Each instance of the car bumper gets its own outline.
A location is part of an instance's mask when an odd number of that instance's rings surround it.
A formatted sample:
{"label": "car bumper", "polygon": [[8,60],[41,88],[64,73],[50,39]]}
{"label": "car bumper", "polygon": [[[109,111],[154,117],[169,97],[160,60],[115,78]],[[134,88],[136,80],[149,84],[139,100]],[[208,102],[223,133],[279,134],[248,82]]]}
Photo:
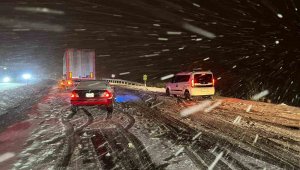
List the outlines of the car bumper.
{"label": "car bumper", "polygon": [[192,97],[193,96],[210,96],[215,94],[215,88],[213,87],[203,87],[201,88],[192,88],[190,93]]}
{"label": "car bumper", "polygon": [[113,101],[113,99],[102,99],[98,100],[71,100],[71,105],[76,106],[89,106],[104,105],[108,106],[112,105]]}

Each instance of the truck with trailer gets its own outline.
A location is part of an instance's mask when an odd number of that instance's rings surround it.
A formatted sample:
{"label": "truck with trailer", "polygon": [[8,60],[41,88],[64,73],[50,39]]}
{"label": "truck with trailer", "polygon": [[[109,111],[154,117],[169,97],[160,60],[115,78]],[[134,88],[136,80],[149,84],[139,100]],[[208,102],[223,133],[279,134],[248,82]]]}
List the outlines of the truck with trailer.
{"label": "truck with trailer", "polygon": [[60,87],[66,89],[68,89],[78,82],[82,81],[83,80],[95,80],[95,50],[91,49],[77,49],[71,48],[73,49],[66,49],[66,50],[63,57],[63,78],[60,82]]}

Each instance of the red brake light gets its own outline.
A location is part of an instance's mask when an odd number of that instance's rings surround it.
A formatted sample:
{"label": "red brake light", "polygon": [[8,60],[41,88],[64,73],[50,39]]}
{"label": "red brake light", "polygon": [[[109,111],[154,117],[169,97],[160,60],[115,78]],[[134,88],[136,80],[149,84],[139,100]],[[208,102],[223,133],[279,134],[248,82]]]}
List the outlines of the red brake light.
{"label": "red brake light", "polygon": [[72,91],[71,98],[79,98],[79,95],[77,93],[73,92]]}
{"label": "red brake light", "polygon": [[105,91],[105,92],[101,94],[101,97],[107,98],[111,98],[112,97],[112,93],[108,92],[110,91]]}
{"label": "red brake light", "polygon": [[192,79],[191,82],[191,87],[194,87],[195,83],[194,85],[194,79]]}
{"label": "red brake light", "polygon": [[212,84],[215,85],[215,79],[212,79]]}

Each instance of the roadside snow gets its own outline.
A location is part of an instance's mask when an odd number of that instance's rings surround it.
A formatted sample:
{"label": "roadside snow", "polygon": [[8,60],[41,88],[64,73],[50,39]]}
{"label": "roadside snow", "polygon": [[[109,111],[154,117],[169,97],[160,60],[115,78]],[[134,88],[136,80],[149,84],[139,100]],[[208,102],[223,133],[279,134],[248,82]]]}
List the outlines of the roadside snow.
{"label": "roadside snow", "polygon": [[1,95],[0,104],[0,115],[5,114],[10,108],[14,108],[24,104],[22,103],[29,101],[34,95],[35,97],[48,85],[46,84],[32,84],[30,85],[19,85],[20,87],[14,86],[18,88],[16,88],[8,90],[0,90],[0,97]]}
{"label": "roadside snow", "polygon": [[17,88],[24,85],[26,84],[16,83],[0,83],[0,92],[11,89]]}

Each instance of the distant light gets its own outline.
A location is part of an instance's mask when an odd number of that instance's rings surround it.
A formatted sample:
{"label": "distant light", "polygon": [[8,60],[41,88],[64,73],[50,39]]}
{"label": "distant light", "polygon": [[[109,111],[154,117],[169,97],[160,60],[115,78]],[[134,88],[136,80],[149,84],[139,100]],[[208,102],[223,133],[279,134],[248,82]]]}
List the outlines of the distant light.
{"label": "distant light", "polygon": [[111,77],[114,78],[115,78],[115,74],[112,74]]}
{"label": "distant light", "polygon": [[11,81],[11,78],[9,77],[4,77],[3,80],[4,83],[7,83]]}
{"label": "distant light", "polygon": [[23,80],[24,79],[27,80],[31,79],[32,75],[31,77],[31,74],[26,74],[28,73],[22,75]]}
{"label": "distant light", "polygon": [[5,70],[7,70],[7,67],[2,68]]}
{"label": "distant light", "polygon": [[283,18],[283,15],[279,13],[277,14],[278,18]]}
{"label": "distant light", "polygon": [[279,41],[277,40],[274,42],[277,44],[279,44]]}

